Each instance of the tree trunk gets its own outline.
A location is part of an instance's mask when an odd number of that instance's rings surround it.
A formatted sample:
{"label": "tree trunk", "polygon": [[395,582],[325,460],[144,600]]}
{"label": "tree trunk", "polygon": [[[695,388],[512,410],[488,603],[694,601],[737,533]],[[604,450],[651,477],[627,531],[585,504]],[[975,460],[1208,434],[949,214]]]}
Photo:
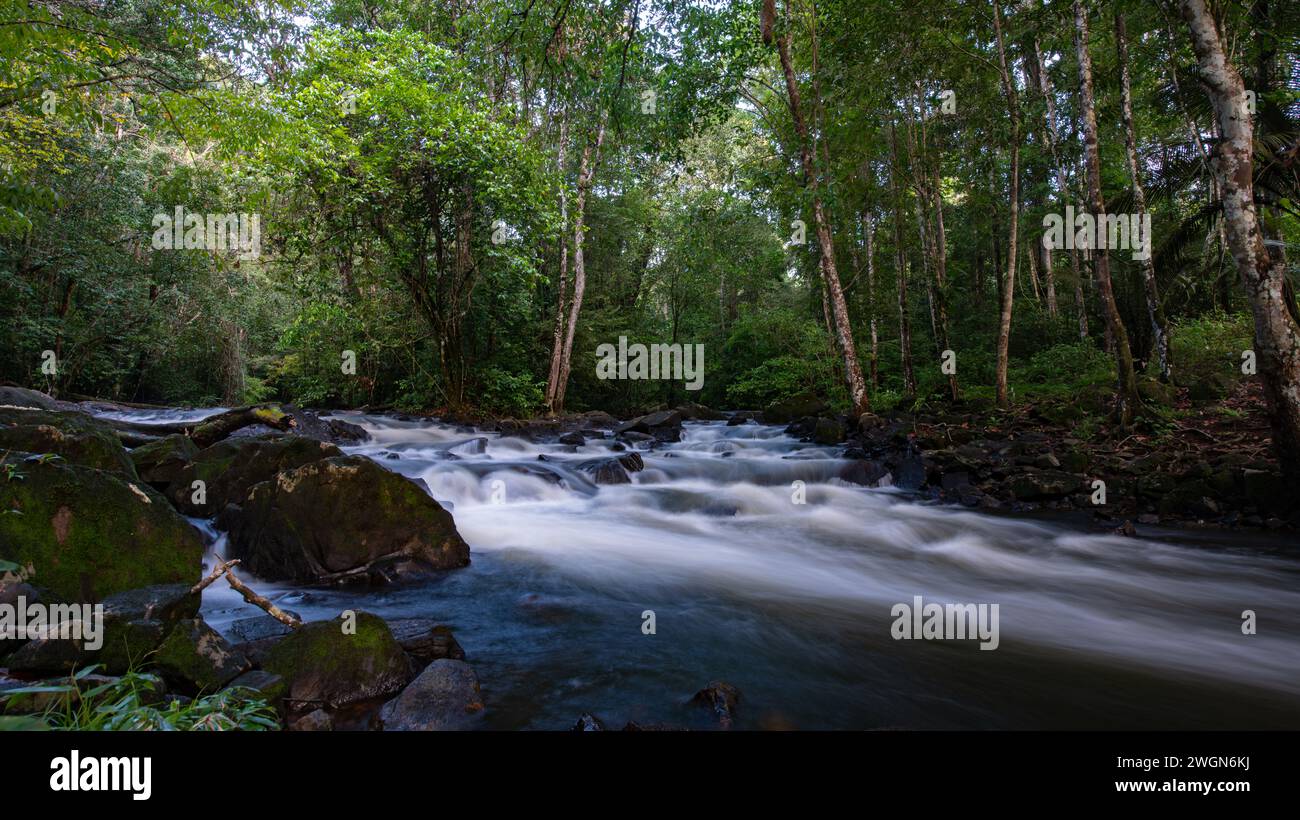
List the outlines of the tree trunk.
{"label": "tree trunk", "polygon": [[[813,158],[813,150],[809,133],[802,109],[799,90],[790,52],[790,35],[788,27],[775,41],[785,80],[788,105],[800,143],[800,151],[805,186],[812,198],[814,222],[820,250],[820,268],[835,327],[835,332],[844,364],[845,378],[854,418],[870,411],[870,404],[860,364],[858,360],[846,303],[837,270],[832,237],[822,198],[818,190],[818,180]],[[763,14],[763,40],[771,45],[774,26],[774,2],[765,2]],[[814,100],[814,108],[821,102]]]}
{"label": "tree trunk", "polygon": [[[1127,333],[1116,303],[1110,273],[1108,248],[1098,232],[1094,258],[1098,287],[1117,364],[1118,386],[1116,397],[1116,417],[1122,429],[1130,427],[1139,402],[1131,352]],[[1080,76],[1081,101],[1090,210],[1099,227],[1106,210],[1101,189],[1099,148],[1091,62],[1088,46],[1088,20],[1084,0],[1074,0],[1076,47]]]}
{"label": "tree trunk", "polygon": [[861,217],[865,245],[868,295],[867,299],[871,345],[870,360],[870,381],[874,389],[879,389],[878,357],[879,353],[878,328],[875,301],[874,231],[873,220],[864,212]]}
{"label": "tree trunk", "polygon": [[[562,182],[560,193],[560,234],[558,291],[553,333],[552,355],[545,397],[547,408],[552,413],[556,412],[556,398],[559,392],[559,378],[561,373],[565,334],[565,315],[568,302],[568,243],[566,234],[568,214],[567,192]],[[559,144],[557,154],[557,167],[562,179],[565,173],[565,164],[567,153],[568,119],[567,108],[562,116],[559,132]]]}
{"label": "tree trunk", "polygon": [[563,411],[564,400],[571,369],[572,352],[578,319],[580,314],[585,290],[585,263],[584,254],[585,232],[585,209],[587,199],[605,135],[605,123],[602,117],[594,144],[589,142],[584,148],[579,173],[574,211],[573,254],[573,296],[560,363],[560,371],[551,412],[556,413]]}
{"label": "tree trunk", "polygon": [[[1127,159],[1135,205],[1140,220],[1145,221],[1148,210],[1137,157],[1135,127],[1132,106],[1132,95],[1128,56],[1126,26],[1123,12],[1117,8],[1115,14],[1116,38],[1121,80],[1122,115],[1125,131]],[[1152,350],[1158,366],[1161,379],[1167,382],[1171,380],[1171,367],[1168,325],[1162,306],[1151,252],[1147,252],[1145,259],[1140,260],[1149,319],[1152,327]]]}
{"label": "tree trunk", "polygon": [[1227,60],[1216,24],[1203,0],[1180,0],[1180,9],[1190,31],[1192,44],[1199,62],[1200,74],[1224,137],[1215,149],[1213,163],[1222,194],[1228,243],[1251,305],[1255,323],[1255,350],[1272,421],[1274,445],[1285,473],[1292,479],[1300,478],[1300,327],[1287,309],[1284,293],[1285,271],[1280,255],[1270,254],[1261,231],[1253,193],[1253,127],[1247,111],[1244,83],[1239,73]]}
{"label": "tree trunk", "polygon": [[1010,221],[1005,279],[1002,286],[1000,318],[997,341],[996,380],[996,399],[999,407],[1006,408],[1010,405],[1008,383],[1009,343],[1013,309],[1019,220],[1020,122],[1017,94],[1009,66],[1003,37],[1001,0],[993,0],[995,34],[997,45],[1001,78],[1011,120],[1012,130],[1011,139],[1010,200],[1008,209]]}

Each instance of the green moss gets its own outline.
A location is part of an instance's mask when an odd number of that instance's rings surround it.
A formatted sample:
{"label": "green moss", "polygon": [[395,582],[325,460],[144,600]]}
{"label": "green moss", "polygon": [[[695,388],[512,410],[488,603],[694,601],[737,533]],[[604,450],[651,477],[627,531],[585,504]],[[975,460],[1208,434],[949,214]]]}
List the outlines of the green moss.
{"label": "green moss", "polygon": [[277,643],[271,650],[263,664],[263,670],[282,676],[288,683],[290,699],[297,701],[322,702],[337,706],[356,701],[396,693],[411,677],[410,663],[385,622],[377,616],[359,611],[355,616],[355,634],[345,634],[346,618],[308,623]]}
{"label": "green moss", "polygon": [[198,531],[173,510],[166,500],[143,484],[127,481],[122,476],[69,463],[22,463],[23,479],[0,481],[0,559],[35,567],[30,582],[70,601],[98,601],[109,594],[159,583],[195,583],[200,576],[203,545]]}
{"label": "green moss", "polygon": [[69,462],[99,469],[117,472],[131,479],[137,479],[137,473],[130,457],[111,428],[84,414],[69,412],[56,412],[26,409],[0,408],[0,452],[7,450],[29,453],[55,453]]}

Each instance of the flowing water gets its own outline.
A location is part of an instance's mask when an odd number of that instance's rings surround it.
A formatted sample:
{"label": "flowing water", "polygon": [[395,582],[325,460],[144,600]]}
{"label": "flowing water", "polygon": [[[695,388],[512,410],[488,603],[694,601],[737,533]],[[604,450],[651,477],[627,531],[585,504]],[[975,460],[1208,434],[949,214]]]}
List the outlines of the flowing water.
{"label": "flowing water", "polygon": [[[371,441],[344,449],[427,484],[471,546],[472,565],[426,583],[374,589],[295,588],[249,578],[255,588],[308,619],[334,617],[343,609],[361,609],[389,617],[432,617],[452,627],[482,682],[489,724],[495,728],[567,729],[585,711],[616,727],[627,721],[697,726],[702,717],[686,701],[712,679],[729,681],[744,693],[736,724],[743,728],[1300,728],[1300,553],[1290,539],[1253,542],[1229,536],[1164,532],[1164,541],[1103,535],[1063,521],[1014,519],[925,502],[892,489],[869,489],[841,482],[839,450],[801,443],[771,426],[687,423],[682,442],[642,452],[646,468],[625,485],[597,486],[572,463],[611,454],[612,439],[576,446],[540,444],[421,421],[343,413],[371,433]],[[917,596],[927,603],[998,604],[1000,645],[990,652],[974,641],[894,640],[892,608]],[[221,587],[205,592],[204,615],[218,629],[257,611]],[[1242,634],[1243,610],[1256,612],[1258,634]],[[646,611],[654,612],[655,634],[642,632]],[[803,482],[806,503],[797,503],[796,481]]]}

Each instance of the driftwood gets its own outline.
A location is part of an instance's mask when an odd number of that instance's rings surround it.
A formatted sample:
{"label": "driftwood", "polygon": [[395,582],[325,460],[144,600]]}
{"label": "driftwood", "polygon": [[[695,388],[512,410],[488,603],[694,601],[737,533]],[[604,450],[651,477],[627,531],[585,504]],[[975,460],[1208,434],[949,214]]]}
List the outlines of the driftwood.
{"label": "driftwood", "polygon": [[219,561],[209,575],[192,587],[191,594],[197,594],[223,576],[232,588],[239,592],[245,601],[259,607],[272,617],[293,629],[301,627],[302,621],[278,607],[268,599],[254,591],[232,573],[232,567],[240,563],[239,558],[227,561]]}
{"label": "driftwood", "polygon": [[283,431],[293,428],[296,424],[293,417],[274,405],[258,405],[233,409],[196,422],[152,424],[128,421],[101,419],[117,432],[118,437],[128,446],[136,446],[172,434],[186,435],[200,448],[205,448],[248,426],[259,424]]}

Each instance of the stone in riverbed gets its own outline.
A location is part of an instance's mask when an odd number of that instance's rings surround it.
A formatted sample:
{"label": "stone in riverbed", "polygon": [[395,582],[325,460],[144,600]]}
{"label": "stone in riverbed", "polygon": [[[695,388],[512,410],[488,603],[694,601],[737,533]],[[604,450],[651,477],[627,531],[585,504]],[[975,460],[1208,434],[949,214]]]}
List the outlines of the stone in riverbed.
{"label": "stone in riverbed", "polygon": [[454,637],[450,628],[431,619],[413,618],[390,620],[387,623],[394,637],[419,668],[426,666],[436,660],[444,659],[463,660],[466,654]]}
{"label": "stone in riverbed", "polygon": [[198,582],[204,545],[200,533],[151,488],[117,474],[64,462],[30,463],[13,454],[3,461],[23,477],[0,481],[0,534],[0,559],[34,567],[28,582],[68,602],[96,602],[112,594],[154,584],[178,583],[191,584]]}
{"label": "stone in riverbed", "polygon": [[185,469],[199,453],[199,449],[189,437],[179,434],[173,434],[130,450],[129,456],[142,480],[163,492],[171,485],[178,482]]}
{"label": "stone in riverbed", "polygon": [[279,641],[271,648],[262,664],[264,670],[282,676],[288,683],[285,699],[296,708],[308,705],[336,708],[360,701],[391,696],[399,691],[411,680],[412,669],[404,651],[382,619],[370,613],[355,612],[355,632],[345,633],[350,621],[344,618],[307,623]]}
{"label": "stone in riverbed", "polygon": [[433,662],[403,690],[398,697],[384,705],[379,716],[386,731],[431,731],[468,730],[478,728],[482,722],[484,706],[481,697],[478,679],[472,668],[462,661],[448,659]]}
{"label": "stone in riverbed", "polygon": [[741,699],[741,691],[734,686],[722,681],[712,681],[706,687],[695,694],[691,701],[694,705],[706,707],[712,710],[722,729],[730,729],[733,724],[735,710]]}
{"label": "stone in riverbed", "polygon": [[769,424],[788,424],[796,419],[811,416],[817,416],[826,411],[829,407],[824,400],[808,392],[804,392],[769,404],[762,414],[764,423]]}
{"label": "stone in riverbed", "polygon": [[228,507],[218,522],[229,534],[228,556],[241,559],[248,571],[264,579],[303,582],[328,582],[357,579],[388,580],[392,577],[466,566],[469,562],[469,548],[456,529],[452,516],[412,480],[387,470],[361,455],[323,459],[279,474],[274,479],[255,485],[242,505]]}
{"label": "stone in riverbed", "polygon": [[635,452],[630,452],[620,456],[594,459],[577,464],[577,469],[591,475],[596,484],[601,485],[627,484],[632,482],[629,473],[638,472],[644,469],[644,462],[640,454]]}
{"label": "stone in riverbed", "polygon": [[1011,480],[1010,489],[1015,498],[1019,500],[1038,500],[1065,497],[1083,488],[1085,482],[1076,475],[1052,470],[1044,470],[1037,472],[1028,472],[1017,475]]}
{"label": "stone in riverbed", "polygon": [[[279,473],[343,454],[334,444],[305,437],[272,435],[255,438],[234,438],[223,440],[198,452],[190,464],[180,471],[168,486],[167,495],[182,513],[193,516],[210,517],[219,513],[229,504],[242,504],[254,485],[275,478]],[[196,499],[193,484],[196,480],[204,482],[204,493]]]}
{"label": "stone in riverbed", "polygon": [[0,407],[0,452],[11,451],[37,454],[54,453],[71,463],[117,473],[132,481],[138,478],[131,459],[112,428],[86,414],[78,412],[57,412],[7,407]]}
{"label": "stone in riverbed", "polygon": [[178,622],[152,656],[150,662],[168,682],[189,693],[210,693],[219,690],[250,667],[248,659],[238,652],[219,634],[198,617]]}

